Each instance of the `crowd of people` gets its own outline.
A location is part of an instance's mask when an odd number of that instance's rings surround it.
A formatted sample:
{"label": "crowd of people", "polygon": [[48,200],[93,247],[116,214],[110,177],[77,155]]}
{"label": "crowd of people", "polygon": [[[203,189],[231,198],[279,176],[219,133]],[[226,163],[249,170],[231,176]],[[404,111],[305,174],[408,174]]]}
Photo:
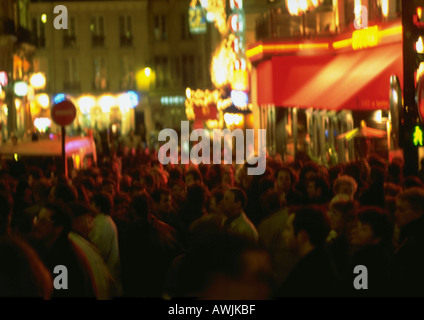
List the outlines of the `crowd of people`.
{"label": "crowd of people", "polygon": [[[145,150],[102,158],[97,166],[72,173],[70,178],[55,174],[53,167],[35,167],[4,161],[0,173],[0,296],[33,296],[47,299],[59,297],[91,297],[97,299],[110,299],[124,297],[156,297],[164,299],[191,297],[206,299],[244,299],[257,300],[297,296],[424,296],[424,177],[421,170],[416,176],[403,176],[403,160],[393,159],[390,163],[376,156],[327,168],[299,155],[291,163],[284,163],[281,158],[268,156],[265,174],[257,176],[247,174],[248,162],[243,165],[221,164],[162,165],[155,154]],[[67,274],[58,274],[56,266],[65,266]]]}

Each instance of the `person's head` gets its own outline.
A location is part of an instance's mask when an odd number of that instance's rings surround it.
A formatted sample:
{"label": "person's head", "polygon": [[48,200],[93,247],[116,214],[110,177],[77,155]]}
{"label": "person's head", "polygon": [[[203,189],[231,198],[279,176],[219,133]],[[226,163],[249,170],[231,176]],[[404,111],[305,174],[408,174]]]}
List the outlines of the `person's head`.
{"label": "person's head", "polygon": [[269,190],[261,196],[261,204],[263,216],[264,218],[275,212],[279,211],[282,207],[282,203],[280,199],[279,193],[275,190]]}
{"label": "person's head", "polygon": [[87,239],[92,229],[94,224],[93,224],[95,213],[91,207],[87,203],[79,201],[74,201],[76,202],[69,203],[68,206],[71,212],[72,216],[72,231],[73,231],[79,234],[83,237]]}
{"label": "person's head", "polygon": [[357,222],[356,227],[352,230],[351,244],[360,246],[362,247],[371,245],[375,245],[381,243],[386,243],[390,241],[392,234],[392,225],[388,213],[382,209],[378,207],[369,206],[371,207],[362,207],[357,213]]}
{"label": "person's head", "polygon": [[424,189],[420,188],[411,188],[406,190],[399,194],[396,198],[396,208],[395,215],[396,223],[399,228],[402,228],[410,223],[419,219],[423,216],[424,210]]}
{"label": "person's head", "polygon": [[288,217],[287,224],[283,234],[284,239],[286,244],[289,249],[297,253],[301,257],[305,255],[313,249],[315,248],[322,247],[330,230],[330,225],[328,217],[321,208],[313,206],[307,206],[299,209]]}
{"label": "person's head", "polygon": [[0,239],[0,255],[1,259],[0,268],[0,297],[34,297],[46,299],[50,299],[53,291],[53,280],[51,274],[32,247],[24,241],[14,237]]}
{"label": "person's head", "polygon": [[329,215],[331,227],[332,230],[336,231],[338,235],[346,234],[346,232],[349,232],[349,223],[354,220],[354,210],[356,209],[357,203],[351,198],[347,195],[342,193],[337,195],[330,201],[329,208]]}
{"label": "person's head", "polygon": [[172,199],[170,190],[164,188],[160,188],[160,189],[155,190],[152,195],[152,199],[154,200],[155,206],[155,211],[159,213],[168,213],[172,211]]}
{"label": "person's head", "polygon": [[229,217],[236,216],[240,214],[244,208],[247,202],[247,199],[246,194],[242,189],[238,188],[230,188],[225,192],[223,202],[223,207],[225,214]]}
{"label": "person's head", "polygon": [[111,178],[104,178],[102,182],[102,191],[111,194],[112,197],[114,197],[117,191],[117,184],[115,180]]}
{"label": "person's head", "polygon": [[334,195],[341,194],[345,194],[349,196],[349,197],[353,199],[357,189],[357,184],[354,178],[348,175],[342,175],[337,178],[334,183],[333,188],[333,193]]}
{"label": "person's head", "polygon": [[305,183],[309,180],[318,175],[319,169],[318,165],[313,162],[309,162],[305,163],[300,172],[299,178],[301,182],[301,183]]}
{"label": "person's head", "polygon": [[176,203],[181,203],[185,200],[186,196],[186,190],[185,183],[181,180],[175,180],[170,186],[171,191],[171,195],[173,199]]}
{"label": "person's head", "polygon": [[220,214],[222,211],[222,203],[224,196],[224,191],[219,189],[214,189],[216,190],[213,190],[208,202],[207,207],[207,209],[208,213],[213,214]]}
{"label": "person's head", "polygon": [[187,187],[196,182],[201,183],[203,182],[202,176],[198,168],[192,167],[186,172],[185,177],[185,183]]}
{"label": "person's head", "polygon": [[206,204],[207,197],[208,195],[208,191],[206,187],[202,184],[198,182],[196,182],[187,187],[187,195],[186,200],[190,207],[195,208],[201,208],[203,209]]}
{"label": "person's head", "polygon": [[78,198],[77,192],[74,187],[66,183],[58,183],[57,185],[53,187],[50,191],[50,200],[53,201],[61,201],[65,203],[70,203],[68,202],[76,201]]}
{"label": "person's head", "polygon": [[306,184],[306,192],[308,199],[313,201],[318,199],[325,198],[329,198],[329,187],[327,182],[323,177],[319,176],[316,176],[309,179]]}
{"label": "person's head", "polygon": [[416,187],[423,188],[424,188],[424,183],[421,179],[416,176],[408,176],[403,180],[402,185],[403,190],[405,190]]}
{"label": "person's head", "polygon": [[91,206],[99,213],[105,214],[107,215],[111,215],[113,210],[113,200],[112,195],[106,192],[98,192],[94,194],[90,200]]}
{"label": "person's head", "polygon": [[42,201],[47,201],[49,196],[50,190],[51,187],[49,182],[47,180],[43,179],[38,179],[40,180],[35,180],[32,185],[32,190],[33,198],[35,202]]}
{"label": "person's head", "polygon": [[150,212],[151,203],[151,199],[144,190],[135,195],[132,199],[131,204],[130,202],[130,207],[133,211],[134,215],[139,219],[146,221]]}
{"label": "person's head", "polygon": [[287,167],[282,167],[276,171],[276,185],[278,189],[286,193],[290,191],[295,183],[295,174],[291,168]]}
{"label": "person's head", "polygon": [[63,235],[67,235],[71,229],[72,217],[68,209],[60,202],[49,202],[45,204],[34,218],[33,223],[33,235],[35,239],[39,240],[49,247],[53,245],[59,237]]}
{"label": "person's head", "polygon": [[222,172],[221,182],[223,185],[227,185],[231,187],[234,186],[235,177],[234,172],[234,170],[231,165],[223,165],[221,166]]}
{"label": "person's head", "polygon": [[242,300],[246,299],[251,300],[261,300],[269,298],[271,293],[271,285],[272,273],[270,257],[266,251],[260,249],[252,242],[236,235],[217,232],[211,232],[211,228],[203,228],[206,234],[201,242],[190,250],[181,265],[181,270],[182,280],[185,285],[182,295],[184,296],[215,300]]}
{"label": "person's head", "polygon": [[387,172],[387,181],[390,182],[397,184],[400,184],[402,181],[402,164],[398,161],[393,161],[388,165]]}

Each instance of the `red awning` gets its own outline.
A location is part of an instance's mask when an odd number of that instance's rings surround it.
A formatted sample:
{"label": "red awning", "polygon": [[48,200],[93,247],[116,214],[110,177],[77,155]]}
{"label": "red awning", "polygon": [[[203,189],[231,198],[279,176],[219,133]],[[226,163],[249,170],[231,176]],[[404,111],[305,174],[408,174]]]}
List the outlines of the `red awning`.
{"label": "red awning", "polygon": [[284,101],[288,99],[296,90],[300,88],[322,69],[335,56],[328,55],[315,56],[275,56],[270,60],[263,62],[257,66],[257,99],[259,105],[272,104],[279,106],[284,106]]}
{"label": "red awning", "polygon": [[402,44],[400,43],[363,50],[357,51],[336,56],[308,81],[303,86],[298,88],[293,94],[282,101],[278,101],[281,106],[295,106],[303,108],[314,107],[312,108],[332,109],[337,110],[341,109],[360,110],[389,109],[389,100],[390,76],[394,74],[398,76],[402,84],[403,82]]}

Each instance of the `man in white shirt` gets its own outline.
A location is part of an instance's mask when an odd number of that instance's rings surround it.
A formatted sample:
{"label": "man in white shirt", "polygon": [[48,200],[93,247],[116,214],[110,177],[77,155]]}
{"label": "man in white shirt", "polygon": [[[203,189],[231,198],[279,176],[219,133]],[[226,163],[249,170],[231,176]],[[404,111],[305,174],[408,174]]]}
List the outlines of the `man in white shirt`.
{"label": "man in white shirt", "polygon": [[97,213],[93,222],[93,227],[89,235],[89,241],[95,245],[104,260],[110,272],[119,288],[122,288],[120,270],[120,258],[118,240],[118,233],[116,225],[110,215],[113,207],[113,201],[111,195],[104,192],[101,192],[94,194],[91,200],[91,206]]}
{"label": "man in white shirt", "polygon": [[247,202],[247,198],[245,193],[242,189],[238,188],[230,188],[225,192],[223,201],[223,205],[224,213],[227,218],[224,225],[231,233],[235,233],[252,240],[252,241],[257,242],[258,240],[258,233],[255,226],[252,222],[246,215],[243,210]]}

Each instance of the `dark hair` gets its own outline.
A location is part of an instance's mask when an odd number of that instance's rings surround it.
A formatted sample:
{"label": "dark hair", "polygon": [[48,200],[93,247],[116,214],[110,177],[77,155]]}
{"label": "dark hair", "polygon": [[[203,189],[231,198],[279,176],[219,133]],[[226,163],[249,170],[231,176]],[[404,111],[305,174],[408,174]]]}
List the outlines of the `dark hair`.
{"label": "dark hair", "polygon": [[151,195],[151,196],[155,203],[159,203],[161,200],[162,195],[171,195],[171,193],[169,189],[163,188],[158,188],[160,189],[156,189]]}
{"label": "dark hair", "polygon": [[263,211],[264,217],[265,217],[281,209],[282,205],[279,194],[277,191],[271,189],[267,191],[261,196],[262,213]]}
{"label": "dark hair", "polygon": [[74,201],[76,201],[78,197],[75,188],[68,184],[60,183],[55,186],[54,191],[54,199],[58,201],[60,200],[66,203]]}
{"label": "dark hair", "polygon": [[360,209],[357,213],[358,220],[364,224],[369,224],[372,230],[375,237],[381,238],[384,243],[389,242],[392,236],[393,226],[387,212],[381,208],[373,206],[368,206]]}
{"label": "dark hair", "polygon": [[103,192],[97,192],[92,196],[91,201],[95,204],[98,209],[99,207],[100,212],[104,214],[109,215],[112,213],[113,207],[113,201],[112,197],[109,193]]}
{"label": "dark hair", "polygon": [[297,183],[297,177],[293,169],[287,166],[283,166],[279,168],[275,171],[275,178],[277,181],[279,173],[282,171],[288,172],[290,176],[292,186],[296,184],[294,183]]}
{"label": "dark hair", "polygon": [[52,212],[51,220],[52,220],[54,226],[63,226],[63,230],[62,234],[67,234],[70,232],[72,223],[72,216],[69,209],[65,206],[63,202],[59,201],[50,201],[45,204],[41,207]]}
{"label": "dark hair", "polygon": [[185,177],[189,176],[187,175],[192,175],[194,181],[203,182],[203,179],[201,173],[199,169],[194,167],[192,167],[186,172]]}
{"label": "dark hair", "polygon": [[305,206],[299,208],[296,212],[293,222],[293,226],[295,235],[297,235],[300,231],[304,231],[308,234],[310,243],[316,247],[324,245],[327,236],[330,230],[330,224],[329,219],[323,209],[317,206]]}
{"label": "dark hair", "polygon": [[244,209],[247,203],[247,198],[246,194],[242,189],[234,187],[235,188],[230,188],[229,191],[231,191],[234,195],[234,200],[237,202],[241,202],[241,206],[243,210]]}
{"label": "dark hair", "polygon": [[150,211],[150,204],[151,198],[145,192],[141,192],[134,196],[133,199],[130,204],[130,207],[133,211],[135,215],[143,220],[146,220]]}
{"label": "dark hair", "polygon": [[196,182],[187,187],[187,201],[190,205],[192,204],[195,206],[203,206],[205,203],[207,198],[208,190],[200,182]]}
{"label": "dark hair", "polygon": [[407,176],[403,181],[402,183],[404,191],[406,189],[407,189],[415,187],[423,188],[424,186],[424,184],[422,180],[415,176]]}
{"label": "dark hair", "polygon": [[90,205],[83,201],[73,201],[75,202],[68,203],[68,208],[69,208],[72,215],[73,219],[77,218],[86,214],[88,214],[92,216],[96,215],[95,214],[94,210],[92,209]]}
{"label": "dark hair", "polygon": [[414,211],[421,211],[424,215],[424,188],[413,187],[404,191],[397,196],[396,199],[407,202],[411,207]]}

